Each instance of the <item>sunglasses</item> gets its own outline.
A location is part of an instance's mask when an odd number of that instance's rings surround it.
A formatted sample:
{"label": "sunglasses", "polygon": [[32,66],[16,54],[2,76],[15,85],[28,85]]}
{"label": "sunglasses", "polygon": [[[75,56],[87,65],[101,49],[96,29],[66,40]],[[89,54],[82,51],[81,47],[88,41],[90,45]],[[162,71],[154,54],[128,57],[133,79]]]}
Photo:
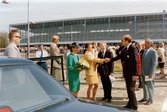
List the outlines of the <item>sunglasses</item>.
{"label": "sunglasses", "polygon": [[20,39],[22,38],[19,36],[13,36]]}

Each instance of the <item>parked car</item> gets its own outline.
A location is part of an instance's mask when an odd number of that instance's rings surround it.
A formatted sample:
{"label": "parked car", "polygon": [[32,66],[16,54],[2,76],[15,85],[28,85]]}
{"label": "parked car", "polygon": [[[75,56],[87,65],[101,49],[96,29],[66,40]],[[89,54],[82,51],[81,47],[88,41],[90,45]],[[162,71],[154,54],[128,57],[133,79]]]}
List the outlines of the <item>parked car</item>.
{"label": "parked car", "polygon": [[32,61],[31,60],[15,58],[0,57],[0,112],[131,112],[134,110],[130,110],[114,106],[108,105],[98,102],[89,102],[85,100],[79,99],[77,98],[70,92],[61,84],[50,75]]}

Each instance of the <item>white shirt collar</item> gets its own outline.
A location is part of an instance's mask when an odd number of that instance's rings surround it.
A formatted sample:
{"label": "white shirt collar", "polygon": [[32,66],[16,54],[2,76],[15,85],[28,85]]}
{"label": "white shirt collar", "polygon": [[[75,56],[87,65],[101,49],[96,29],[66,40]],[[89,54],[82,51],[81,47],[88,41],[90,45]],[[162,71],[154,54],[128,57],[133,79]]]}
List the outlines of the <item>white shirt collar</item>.
{"label": "white shirt collar", "polygon": [[127,51],[128,49],[131,44],[130,42],[127,47]]}

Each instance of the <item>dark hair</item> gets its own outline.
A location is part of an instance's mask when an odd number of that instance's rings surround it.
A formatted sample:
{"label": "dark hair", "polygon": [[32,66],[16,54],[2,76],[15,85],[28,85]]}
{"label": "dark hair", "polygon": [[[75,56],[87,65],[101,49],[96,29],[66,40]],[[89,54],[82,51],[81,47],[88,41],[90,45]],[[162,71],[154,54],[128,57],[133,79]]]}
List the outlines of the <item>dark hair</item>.
{"label": "dark hair", "polygon": [[72,44],[72,48],[76,48],[75,47],[79,48],[79,46],[77,42],[73,42]]}
{"label": "dark hair", "polygon": [[89,43],[85,45],[85,49],[89,47],[89,46],[93,44],[89,44]]}
{"label": "dark hair", "polygon": [[73,44],[67,44],[67,49],[71,49],[72,45]]}
{"label": "dark hair", "polygon": [[72,53],[72,48],[79,48],[79,46],[77,42],[73,42],[71,46],[71,50],[70,50]]}
{"label": "dark hair", "polygon": [[39,44],[38,47],[43,46],[43,44]]}

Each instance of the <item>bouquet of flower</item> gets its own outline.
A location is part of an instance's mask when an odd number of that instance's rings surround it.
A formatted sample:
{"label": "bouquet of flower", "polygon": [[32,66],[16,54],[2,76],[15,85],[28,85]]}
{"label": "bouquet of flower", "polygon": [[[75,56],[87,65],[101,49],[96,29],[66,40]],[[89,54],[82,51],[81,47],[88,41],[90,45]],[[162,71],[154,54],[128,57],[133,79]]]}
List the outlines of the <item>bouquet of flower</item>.
{"label": "bouquet of flower", "polygon": [[88,62],[86,60],[82,59],[77,63],[77,68],[87,69],[86,70],[90,68],[88,67],[90,67]]}

